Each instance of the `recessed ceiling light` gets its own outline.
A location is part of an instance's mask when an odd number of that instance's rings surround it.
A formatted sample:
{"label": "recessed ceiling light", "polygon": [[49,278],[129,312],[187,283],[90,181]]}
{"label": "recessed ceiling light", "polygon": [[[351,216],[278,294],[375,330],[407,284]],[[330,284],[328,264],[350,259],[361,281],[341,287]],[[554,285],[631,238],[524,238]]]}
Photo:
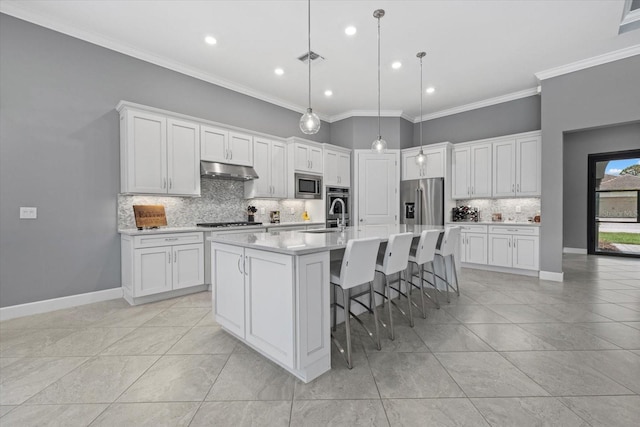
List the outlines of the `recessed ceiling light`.
{"label": "recessed ceiling light", "polygon": [[329,97],[332,96],[333,92],[331,90],[327,90],[324,92],[325,96]]}
{"label": "recessed ceiling light", "polygon": [[426,93],[431,94],[435,92],[435,88],[434,87],[430,87],[426,89]]}
{"label": "recessed ceiling light", "polygon": [[284,70],[281,68],[277,68],[274,70],[275,74],[280,76],[284,74]]}
{"label": "recessed ceiling light", "polygon": [[350,26],[345,29],[345,34],[350,36],[355,35],[357,31],[356,27],[352,26]]}
{"label": "recessed ceiling light", "polygon": [[215,45],[217,42],[217,41],[214,37],[210,36],[206,36],[205,39],[204,39],[207,44],[211,45]]}
{"label": "recessed ceiling light", "polygon": [[401,62],[397,61],[392,63],[392,67],[393,69],[397,69],[401,68],[402,64]]}

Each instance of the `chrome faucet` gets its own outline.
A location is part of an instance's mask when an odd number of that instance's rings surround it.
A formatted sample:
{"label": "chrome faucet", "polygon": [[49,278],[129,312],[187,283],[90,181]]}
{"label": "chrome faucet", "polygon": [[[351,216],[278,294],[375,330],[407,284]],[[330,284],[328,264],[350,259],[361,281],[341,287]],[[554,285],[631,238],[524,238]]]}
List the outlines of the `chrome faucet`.
{"label": "chrome faucet", "polygon": [[334,208],[337,202],[340,202],[342,206],[341,215],[341,219],[337,220],[337,224],[340,231],[344,231],[345,225],[345,215],[346,207],[344,202],[341,198],[338,198],[334,199],[331,205],[329,210],[329,214],[333,215],[334,213]]}

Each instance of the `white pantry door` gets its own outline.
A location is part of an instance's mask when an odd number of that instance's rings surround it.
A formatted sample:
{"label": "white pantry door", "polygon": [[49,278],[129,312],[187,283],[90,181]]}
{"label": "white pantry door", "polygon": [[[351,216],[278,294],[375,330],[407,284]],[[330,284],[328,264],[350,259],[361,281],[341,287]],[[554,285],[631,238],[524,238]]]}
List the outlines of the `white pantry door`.
{"label": "white pantry door", "polygon": [[356,185],[357,209],[357,224],[365,225],[382,224],[397,224],[399,216],[399,200],[398,188],[400,179],[399,170],[399,161],[400,155],[399,150],[390,150],[383,154],[374,154],[368,150],[356,151],[358,172]]}

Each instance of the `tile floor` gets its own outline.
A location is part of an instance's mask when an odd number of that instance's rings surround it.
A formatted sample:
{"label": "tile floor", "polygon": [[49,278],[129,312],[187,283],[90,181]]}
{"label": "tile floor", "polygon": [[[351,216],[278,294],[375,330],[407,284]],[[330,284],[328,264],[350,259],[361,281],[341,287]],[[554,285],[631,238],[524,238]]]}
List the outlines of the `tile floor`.
{"label": "tile floor", "polygon": [[0,322],[0,426],[50,425],[71,426],[299,426],[304,425],[427,426],[637,426],[640,415],[640,260],[570,255],[564,258],[565,283],[554,283],[526,277],[464,269],[461,279],[462,296],[439,310],[430,307],[427,319],[418,318],[413,329],[401,318],[396,319],[397,335],[395,342],[384,339],[380,353],[354,324],[354,369],[349,371],[341,357],[334,352],[332,370],[309,384],[301,382],[224,333],[211,317],[211,293],[205,292],[138,307],[129,307],[122,299]]}

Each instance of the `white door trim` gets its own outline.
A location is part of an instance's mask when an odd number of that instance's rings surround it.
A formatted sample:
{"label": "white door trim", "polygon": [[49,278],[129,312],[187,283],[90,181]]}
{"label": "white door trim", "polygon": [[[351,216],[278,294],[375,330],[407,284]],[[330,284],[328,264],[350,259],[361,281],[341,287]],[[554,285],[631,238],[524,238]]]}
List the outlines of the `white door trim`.
{"label": "white door trim", "polygon": [[[354,156],[354,160],[353,164],[354,166],[352,186],[353,192],[351,196],[353,202],[352,213],[353,211],[352,222],[353,226],[359,225],[359,209],[358,205],[359,195],[359,163],[361,154],[370,154],[372,150],[364,149],[353,150]],[[388,149],[386,153],[394,154],[396,166],[394,182],[395,180],[396,192],[395,202],[396,208],[396,223],[399,223],[400,219],[399,182],[400,184],[400,165],[401,153],[399,149]]]}

